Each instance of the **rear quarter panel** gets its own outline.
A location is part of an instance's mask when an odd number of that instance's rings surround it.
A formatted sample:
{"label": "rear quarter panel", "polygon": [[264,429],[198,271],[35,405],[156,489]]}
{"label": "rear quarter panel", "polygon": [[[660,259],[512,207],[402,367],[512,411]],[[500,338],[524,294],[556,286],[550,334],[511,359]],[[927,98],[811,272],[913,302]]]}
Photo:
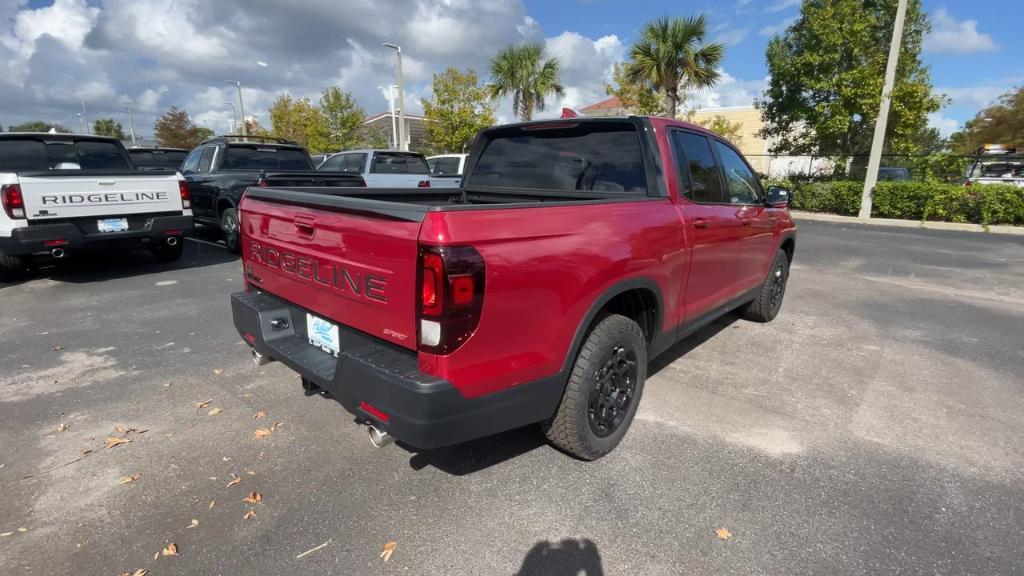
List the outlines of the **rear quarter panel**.
{"label": "rear quarter panel", "polygon": [[[437,212],[429,213],[420,232],[421,245],[472,245],[485,260],[486,278],[484,304],[479,327],[461,348],[444,357],[420,352],[421,369],[450,380],[466,397],[474,397],[554,375],[563,368],[575,334],[593,304],[607,291],[631,279],[647,279],[659,287],[662,303],[676,302],[687,259],[679,213],[668,198],[613,203]],[[661,331],[675,327],[675,311],[662,313]]]}

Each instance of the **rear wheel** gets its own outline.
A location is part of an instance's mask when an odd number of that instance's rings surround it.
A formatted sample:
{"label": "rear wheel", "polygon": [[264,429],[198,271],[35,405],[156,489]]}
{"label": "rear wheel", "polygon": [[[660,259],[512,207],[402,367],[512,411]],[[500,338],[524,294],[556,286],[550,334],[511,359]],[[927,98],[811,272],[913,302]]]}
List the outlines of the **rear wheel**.
{"label": "rear wheel", "polygon": [[745,319],[757,322],[769,322],[776,317],[781,308],[789,273],[789,259],[787,253],[780,248],[777,252],[769,273],[753,301],[741,310],[742,315]]}
{"label": "rear wheel", "polygon": [[634,417],[641,396],[647,368],[647,347],[643,332],[633,320],[620,315],[610,315],[601,320],[589,334],[578,355],[569,378],[563,398],[554,417],[542,424],[546,437],[556,446],[572,455],[585,460],[592,460],[602,457],[616,447],[627,431]]}
{"label": "rear wheel", "polygon": [[165,262],[171,262],[176,261],[182,257],[184,247],[182,239],[178,238],[176,244],[172,245],[167,245],[165,244],[152,249],[154,256],[158,259]]}
{"label": "rear wheel", "polygon": [[26,258],[19,256],[7,255],[0,253],[0,280],[13,280],[18,278],[26,270]]}
{"label": "rear wheel", "polygon": [[236,209],[232,208],[227,208],[222,211],[220,218],[220,226],[225,243],[229,251],[233,253],[240,253],[239,221]]}

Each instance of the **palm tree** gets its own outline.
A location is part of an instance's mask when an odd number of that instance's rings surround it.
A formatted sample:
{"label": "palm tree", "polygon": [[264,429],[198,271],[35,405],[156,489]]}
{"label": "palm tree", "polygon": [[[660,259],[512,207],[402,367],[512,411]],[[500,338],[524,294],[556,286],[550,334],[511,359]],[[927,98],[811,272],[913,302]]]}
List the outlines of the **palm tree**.
{"label": "palm tree", "polygon": [[513,112],[524,121],[530,121],[535,110],[543,111],[545,107],[545,98],[551,95],[562,97],[565,93],[559,78],[559,63],[556,57],[544,58],[544,46],[538,42],[519,45],[510,45],[501,50],[491,61],[490,66],[491,81],[490,94],[493,99],[499,99],[511,95],[513,100]]}
{"label": "palm tree", "polygon": [[720,43],[703,44],[707,31],[707,25],[704,15],[686,18],[673,18],[663,17],[644,25],[638,40],[630,50],[630,61],[627,66],[627,77],[633,82],[652,86],[664,95],[666,114],[674,119],[680,99],[680,92],[690,88],[710,88],[716,84],[720,76],[719,67],[724,55],[725,46]]}

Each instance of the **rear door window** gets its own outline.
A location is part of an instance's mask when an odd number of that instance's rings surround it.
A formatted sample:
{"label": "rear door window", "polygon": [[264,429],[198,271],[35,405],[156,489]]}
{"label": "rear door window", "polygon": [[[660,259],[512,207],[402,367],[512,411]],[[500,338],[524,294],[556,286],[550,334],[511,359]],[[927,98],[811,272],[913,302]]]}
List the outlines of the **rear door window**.
{"label": "rear door window", "polygon": [[209,146],[204,150],[199,162],[198,169],[199,173],[206,173],[210,171],[212,164],[214,155],[216,150],[216,146]]}
{"label": "rear door window", "polygon": [[681,190],[684,196],[695,202],[704,203],[725,203],[720,173],[708,139],[702,135],[681,131],[673,131],[674,146],[680,175],[685,176],[686,184]]}
{"label": "rear door window", "polygon": [[455,176],[460,175],[459,170],[460,158],[456,157],[442,157],[428,160],[431,174],[435,176]]}
{"label": "rear door window", "polygon": [[288,148],[283,148],[255,145],[248,146],[233,144],[227,147],[221,167],[227,169],[263,170],[310,171],[314,168],[307,154],[302,149]]}
{"label": "rear door window", "polygon": [[182,164],[182,172],[194,173],[197,172],[200,159],[204,149],[198,148],[190,152]]}
{"label": "rear door window", "polygon": [[633,124],[626,122],[580,122],[543,124],[495,130],[486,134],[488,139],[468,181],[469,186],[524,188],[530,189],[572,191],[590,191],[647,195],[647,180],[640,138]]}
{"label": "rear door window", "polygon": [[318,171],[351,173],[360,174],[364,165],[366,156],[365,154],[338,154],[327,159],[318,169]]}
{"label": "rear door window", "polygon": [[389,152],[375,152],[371,169],[371,173],[384,174],[406,174],[429,175],[429,168],[424,157],[418,154]]}

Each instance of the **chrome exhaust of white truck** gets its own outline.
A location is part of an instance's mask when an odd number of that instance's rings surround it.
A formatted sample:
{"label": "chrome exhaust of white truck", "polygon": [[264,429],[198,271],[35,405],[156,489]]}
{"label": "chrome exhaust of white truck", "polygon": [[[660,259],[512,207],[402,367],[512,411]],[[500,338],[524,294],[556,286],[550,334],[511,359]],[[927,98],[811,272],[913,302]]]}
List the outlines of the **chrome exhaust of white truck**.
{"label": "chrome exhaust of white truck", "polygon": [[386,432],[380,430],[372,425],[368,426],[370,440],[374,447],[381,448],[394,442],[395,438]]}
{"label": "chrome exhaust of white truck", "polygon": [[253,347],[251,350],[252,357],[257,366],[264,366],[276,360],[272,358],[264,355],[259,352]]}
{"label": "chrome exhaust of white truck", "polygon": [[55,258],[60,259],[64,257],[65,255],[65,251],[61,248],[55,248],[51,250],[51,255]]}

